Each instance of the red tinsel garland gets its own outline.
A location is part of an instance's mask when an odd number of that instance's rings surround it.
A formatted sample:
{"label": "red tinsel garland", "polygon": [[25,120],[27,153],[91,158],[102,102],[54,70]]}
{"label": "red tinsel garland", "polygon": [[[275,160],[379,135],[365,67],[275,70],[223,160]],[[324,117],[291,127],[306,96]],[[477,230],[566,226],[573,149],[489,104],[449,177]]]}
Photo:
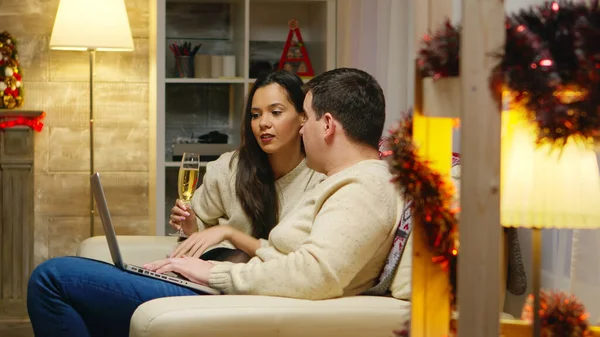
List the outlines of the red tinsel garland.
{"label": "red tinsel garland", "polygon": [[[569,295],[559,291],[540,291],[540,307],[541,337],[585,337],[592,336],[587,318],[588,316],[582,303],[573,295]],[[533,320],[533,297],[531,294],[524,305],[521,319],[531,323]]]}
{"label": "red tinsel garland", "polygon": [[[393,181],[397,184],[404,195],[405,200],[413,200],[413,218],[424,228],[427,242],[433,254],[433,262],[440,264],[444,269],[453,271],[458,253],[458,222],[456,216],[457,210],[451,208],[453,193],[453,186],[445,181],[441,175],[430,168],[428,162],[421,159],[417,153],[417,149],[412,140],[412,131],[413,123],[411,113],[406,118],[400,122],[396,129],[392,130],[390,136],[387,140],[385,157],[390,163],[390,170],[394,177]],[[452,284],[455,291],[455,273],[451,273]]]}
{"label": "red tinsel garland", "polygon": [[[490,76],[491,87],[496,91],[495,98],[501,98],[499,92],[506,87],[513,92],[512,103],[521,103],[527,110],[532,121],[537,124],[539,142],[547,142],[560,147],[571,137],[588,137],[597,136],[600,132],[600,47],[597,41],[600,37],[600,8],[598,0],[593,0],[589,6],[581,2],[565,1],[548,1],[540,6],[521,11],[506,18],[506,41],[499,63]],[[435,35],[426,35],[423,40],[423,48],[419,51],[418,63],[419,69],[423,75],[438,78],[458,75],[459,69],[460,28],[454,27],[447,21]]]}
{"label": "red tinsel garland", "polygon": [[454,27],[449,20],[446,20],[441,28],[433,34],[427,34],[421,41],[422,47],[419,51],[417,57],[417,64],[423,77],[431,77],[435,79],[451,76],[458,76],[459,72],[459,56],[460,34],[460,27]]}
{"label": "red tinsel garland", "polygon": [[16,117],[6,117],[7,120],[0,122],[0,130],[2,129],[9,128],[17,126],[28,126],[34,130],[40,132],[42,131],[44,125],[41,121],[45,116],[45,111],[40,116],[32,118],[20,116]]}

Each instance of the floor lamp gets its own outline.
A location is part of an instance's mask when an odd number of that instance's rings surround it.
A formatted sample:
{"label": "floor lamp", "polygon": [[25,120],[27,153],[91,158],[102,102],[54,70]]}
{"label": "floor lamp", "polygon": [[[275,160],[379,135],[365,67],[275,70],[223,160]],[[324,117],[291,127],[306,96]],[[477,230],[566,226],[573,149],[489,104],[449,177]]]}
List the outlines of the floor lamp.
{"label": "floor lamp", "polygon": [[[94,139],[93,135],[94,113],[94,103],[93,98],[95,57],[96,51],[133,51],[134,47],[124,0],[60,0],[57,13],[55,19],[49,46],[51,50],[84,51],[89,51],[89,61],[90,107],[89,112],[90,156],[90,175],[94,174]],[[94,200],[90,184],[90,236],[94,236]]]}
{"label": "floor lamp", "polygon": [[535,145],[537,130],[532,121],[527,119],[524,111],[512,110],[503,112],[502,121],[501,197],[501,222],[504,226],[528,228],[532,230],[533,267],[531,281],[534,298],[533,309],[533,336],[539,337],[542,329],[539,313],[540,309],[541,263],[542,235],[541,230],[545,228],[562,229],[591,229],[600,227],[600,177],[596,155],[591,144],[584,140],[569,139],[563,148],[552,148],[550,144]]}

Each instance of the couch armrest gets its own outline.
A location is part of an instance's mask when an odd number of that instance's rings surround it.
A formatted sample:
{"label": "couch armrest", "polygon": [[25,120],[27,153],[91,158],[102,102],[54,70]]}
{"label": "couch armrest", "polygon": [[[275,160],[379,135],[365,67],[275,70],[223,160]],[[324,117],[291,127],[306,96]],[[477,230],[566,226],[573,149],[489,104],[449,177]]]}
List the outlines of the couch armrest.
{"label": "couch armrest", "polygon": [[[177,246],[177,237],[165,236],[116,236],[123,259],[127,264],[141,265],[145,263],[165,258],[166,254],[171,252]],[[79,256],[98,260],[110,263],[112,262],[105,236],[96,236],[85,240],[81,243],[76,254]]]}
{"label": "couch armrest", "polygon": [[303,300],[265,296],[219,295],[214,296],[198,296],[161,298],[147,302],[138,307],[131,320],[130,337],[164,337],[168,336],[225,337],[253,336],[268,337],[289,337],[312,336],[343,337],[392,336],[392,330],[404,328],[404,324],[410,317],[410,303],[389,297],[359,296],[319,301]]}

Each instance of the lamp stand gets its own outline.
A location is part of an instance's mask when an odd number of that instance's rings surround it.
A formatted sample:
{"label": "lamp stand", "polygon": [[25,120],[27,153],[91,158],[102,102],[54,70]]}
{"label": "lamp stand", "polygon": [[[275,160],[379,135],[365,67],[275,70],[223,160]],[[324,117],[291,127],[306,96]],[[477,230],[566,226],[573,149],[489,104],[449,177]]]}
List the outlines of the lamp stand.
{"label": "lamp stand", "polygon": [[[94,116],[94,103],[93,98],[94,86],[95,64],[95,56],[96,50],[90,48],[89,52],[90,74],[89,85],[90,83],[90,100],[89,123],[90,147],[90,178],[94,173],[94,138],[93,134]],[[91,182],[90,183],[90,237],[94,237],[94,197]]]}
{"label": "lamp stand", "polygon": [[532,277],[532,291],[534,296],[533,311],[533,337],[541,337],[540,305],[540,300],[541,268],[541,262],[542,230],[539,228],[532,228],[532,246],[533,250],[532,259],[533,264]]}

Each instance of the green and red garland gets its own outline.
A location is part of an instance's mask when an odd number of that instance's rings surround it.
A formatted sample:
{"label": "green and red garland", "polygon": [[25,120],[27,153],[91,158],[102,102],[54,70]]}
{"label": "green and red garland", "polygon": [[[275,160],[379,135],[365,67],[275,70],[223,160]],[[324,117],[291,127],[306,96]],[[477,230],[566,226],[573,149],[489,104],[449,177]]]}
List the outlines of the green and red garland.
{"label": "green and red garland", "polygon": [[[571,137],[581,137],[586,138],[596,136],[600,133],[600,43],[600,7],[597,0],[592,1],[589,6],[582,2],[568,1],[548,1],[540,6],[521,11],[506,17],[506,41],[503,52],[498,54],[500,61],[490,77],[490,84],[497,92],[506,88],[512,92],[512,103],[522,104],[528,112],[530,118],[537,124],[538,134],[538,142],[547,142],[560,147]],[[447,22],[435,35],[427,35],[423,40],[417,64],[423,76],[428,76],[437,79],[449,76],[457,76],[459,72],[460,29]]]}
{"label": "green and red garland", "polygon": [[0,108],[9,109],[17,108],[22,106],[23,102],[22,71],[21,72],[16,45],[18,45],[10,33],[5,31],[0,33]]}

